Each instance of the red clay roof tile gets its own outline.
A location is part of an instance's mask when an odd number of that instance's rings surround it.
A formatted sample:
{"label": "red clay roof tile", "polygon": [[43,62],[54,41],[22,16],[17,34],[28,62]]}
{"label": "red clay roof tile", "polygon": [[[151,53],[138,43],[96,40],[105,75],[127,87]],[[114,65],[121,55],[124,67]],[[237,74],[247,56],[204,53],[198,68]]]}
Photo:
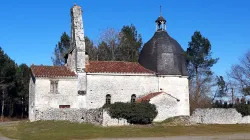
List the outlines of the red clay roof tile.
{"label": "red clay roof tile", "polygon": [[37,77],[72,77],[76,76],[76,74],[65,66],[44,66],[42,65],[38,66],[32,65],[31,68],[31,70],[34,76]]}
{"label": "red clay roof tile", "polygon": [[[89,73],[148,73],[153,74],[154,72],[143,67],[138,63],[134,62],[130,62],[114,61],[90,61],[88,65],[86,65],[86,72]],[[42,65],[38,66],[32,65],[31,68],[32,72],[35,77],[72,77],[76,76],[76,74],[65,66],[44,66]]]}
{"label": "red clay roof tile", "polygon": [[147,95],[140,98],[135,101],[138,103],[145,101],[151,101],[149,100],[163,93],[165,92],[156,92],[154,93],[147,94]]}
{"label": "red clay roof tile", "polygon": [[90,61],[88,66],[87,64],[86,67],[86,72],[93,73],[149,73],[153,74],[154,72],[145,68],[138,63],[136,62],[132,62],[114,61]]}

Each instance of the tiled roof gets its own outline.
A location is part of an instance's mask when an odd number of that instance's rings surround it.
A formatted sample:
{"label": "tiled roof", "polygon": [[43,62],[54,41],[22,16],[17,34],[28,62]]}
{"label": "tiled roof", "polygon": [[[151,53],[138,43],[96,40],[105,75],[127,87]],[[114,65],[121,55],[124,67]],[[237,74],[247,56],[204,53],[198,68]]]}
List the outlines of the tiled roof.
{"label": "tiled roof", "polygon": [[165,92],[156,92],[154,93],[147,94],[147,95],[140,98],[135,101],[138,103],[139,103],[143,101],[151,101],[149,100],[163,93]]}
{"label": "tiled roof", "polygon": [[38,66],[32,65],[31,68],[32,74],[36,77],[72,77],[76,76],[76,74],[65,66],[44,66],[42,65]]}
{"label": "tiled roof", "polygon": [[114,61],[90,61],[88,66],[87,64],[86,67],[86,72],[93,73],[149,73],[153,74],[154,72],[145,68],[138,63],[136,62],[132,62]]}
{"label": "tiled roof", "polygon": [[163,16],[159,16],[155,22],[164,21],[166,22],[165,18]]}
{"label": "tiled roof", "polygon": [[[90,61],[88,65],[86,65],[86,72],[89,73],[146,73],[153,74],[154,72],[147,69],[143,67],[138,63],[134,62],[130,62],[114,61]],[[32,65],[31,68],[32,72],[35,77],[72,77],[76,76],[76,74],[65,66],[45,66],[41,65],[37,66],[36,65]]]}

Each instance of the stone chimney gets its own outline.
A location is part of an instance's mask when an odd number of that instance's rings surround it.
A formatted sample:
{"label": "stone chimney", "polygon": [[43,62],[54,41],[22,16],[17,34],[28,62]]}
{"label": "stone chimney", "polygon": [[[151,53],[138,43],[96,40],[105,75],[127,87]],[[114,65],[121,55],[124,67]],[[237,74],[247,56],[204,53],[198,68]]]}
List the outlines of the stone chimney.
{"label": "stone chimney", "polygon": [[[78,91],[78,95],[79,95],[83,96],[78,98],[83,98],[83,103],[84,101],[84,95],[86,94],[87,84],[87,76],[85,70],[85,47],[84,32],[82,16],[82,11],[80,6],[78,6],[75,4],[71,9],[71,46],[74,48],[75,52],[75,57],[76,71],[78,78],[78,85],[77,87]],[[83,107],[85,106],[80,106]]]}
{"label": "stone chimney", "polygon": [[85,46],[84,33],[83,24],[82,15],[82,11],[80,6],[74,5],[71,9],[71,44],[74,49],[75,47],[76,52],[76,56],[75,60],[76,66],[76,72],[79,73],[83,73],[85,68]]}

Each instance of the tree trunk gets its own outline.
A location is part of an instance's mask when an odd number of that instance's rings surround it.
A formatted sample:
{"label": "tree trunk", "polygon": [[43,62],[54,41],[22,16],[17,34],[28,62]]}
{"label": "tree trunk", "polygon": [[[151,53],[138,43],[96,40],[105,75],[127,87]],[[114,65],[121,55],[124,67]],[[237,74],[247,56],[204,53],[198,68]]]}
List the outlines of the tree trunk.
{"label": "tree trunk", "polygon": [[23,102],[23,96],[21,99],[22,104],[21,107],[22,112],[21,117],[22,119],[24,115],[24,112],[23,114],[24,110],[23,107],[24,109]]}
{"label": "tree trunk", "polygon": [[196,66],[195,70],[196,76],[196,96],[195,97],[196,107],[198,107],[200,95],[200,91],[199,78],[198,69]]}
{"label": "tree trunk", "polygon": [[12,117],[14,112],[14,104],[12,100],[9,107],[9,117]]}
{"label": "tree trunk", "polygon": [[4,115],[4,103],[5,105],[4,98],[4,89],[2,92],[2,108],[1,112],[2,110],[1,115],[1,120],[3,123]]}
{"label": "tree trunk", "polygon": [[232,104],[234,104],[234,89],[232,87]]}

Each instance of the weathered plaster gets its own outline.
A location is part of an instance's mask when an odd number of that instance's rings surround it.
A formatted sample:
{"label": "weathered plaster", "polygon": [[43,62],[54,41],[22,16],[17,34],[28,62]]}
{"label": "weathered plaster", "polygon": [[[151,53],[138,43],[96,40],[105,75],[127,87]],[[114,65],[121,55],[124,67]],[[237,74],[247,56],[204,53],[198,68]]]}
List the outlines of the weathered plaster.
{"label": "weathered plaster", "polygon": [[29,119],[32,121],[36,120],[35,119],[34,111],[35,99],[35,92],[36,94],[35,89],[35,81],[31,78],[30,77],[29,90]]}

